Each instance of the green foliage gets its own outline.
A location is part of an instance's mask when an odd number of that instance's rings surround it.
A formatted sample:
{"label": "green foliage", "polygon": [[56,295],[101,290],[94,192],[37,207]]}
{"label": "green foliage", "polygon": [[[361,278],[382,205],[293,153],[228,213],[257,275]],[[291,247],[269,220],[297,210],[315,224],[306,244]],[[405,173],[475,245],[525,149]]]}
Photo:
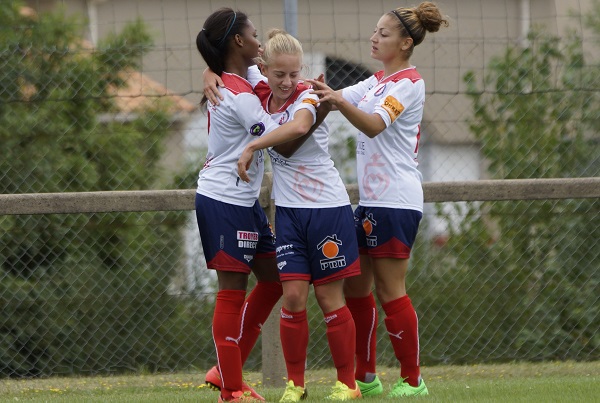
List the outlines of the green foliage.
{"label": "green foliage", "polygon": [[[440,323],[461,323],[461,328],[452,329],[440,324],[422,330],[426,359],[436,362],[471,362],[475,353],[484,360],[507,359],[547,360],[552,359],[597,359],[600,342],[593,321],[599,314],[597,289],[600,284],[600,252],[590,239],[597,239],[600,226],[600,203],[596,200],[544,201],[470,203],[459,227],[450,225],[449,241],[442,251],[456,258],[439,260],[434,257],[427,262],[437,269],[429,270],[427,287],[418,288],[425,296],[425,309],[434,304],[449,316]],[[489,164],[489,176],[499,179],[598,176],[600,171],[597,157],[600,153],[597,131],[600,107],[599,87],[600,67],[585,60],[580,39],[574,33],[563,40],[535,30],[529,36],[530,46],[526,48],[509,47],[502,56],[492,59],[482,81],[471,72],[464,77],[473,103],[473,116],[470,126]],[[474,334],[473,341],[462,336]],[[448,213],[448,224],[453,223]]]}
{"label": "green foliage", "polygon": [[[49,374],[134,370],[143,367],[153,370],[181,364],[173,361],[178,344],[170,328],[178,323],[178,300],[167,292],[181,253],[180,228],[186,216],[181,213],[142,213],[134,214],[14,216],[0,217],[0,299],[0,376],[36,376]],[[134,22],[102,41],[100,48],[92,49],[80,38],[81,20],[78,16],[67,17],[62,10],[37,16],[21,15],[23,2],[4,0],[0,12],[0,94],[0,193],[75,192],[83,191],[148,189],[154,187],[163,140],[168,134],[170,115],[160,107],[140,109],[124,123],[110,118],[115,111],[114,88],[127,85],[123,71],[139,67],[142,56],[152,42],[142,21]]]}

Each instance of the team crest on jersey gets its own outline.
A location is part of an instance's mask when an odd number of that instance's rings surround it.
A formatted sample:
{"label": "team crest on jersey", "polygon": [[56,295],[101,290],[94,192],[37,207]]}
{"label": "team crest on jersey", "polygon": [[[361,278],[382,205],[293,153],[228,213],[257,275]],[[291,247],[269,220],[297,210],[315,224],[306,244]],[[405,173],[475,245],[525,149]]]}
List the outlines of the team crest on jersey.
{"label": "team crest on jersey", "polygon": [[366,236],[367,245],[371,247],[377,246],[377,236],[372,235],[373,227],[377,225],[376,221],[373,217],[373,213],[369,213],[363,220],[362,225],[365,232]]}
{"label": "team crest on jersey", "polygon": [[387,85],[388,84],[383,84],[374,94],[374,96],[381,96],[384,92]]}
{"label": "team crest on jersey", "polygon": [[346,266],[345,255],[339,256],[339,248],[342,244],[342,241],[338,239],[336,234],[333,235],[325,237],[317,246],[324,256],[324,259],[320,259],[320,265],[322,270],[333,269],[337,269]]}
{"label": "team crest on jersey", "polygon": [[280,118],[278,122],[279,125],[283,125],[285,123],[289,120],[290,114],[288,110],[285,110],[285,111]]}
{"label": "team crest on jersey", "polygon": [[260,122],[251,126],[250,130],[250,134],[254,136],[261,136],[265,131],[265,127],[264,123]]}

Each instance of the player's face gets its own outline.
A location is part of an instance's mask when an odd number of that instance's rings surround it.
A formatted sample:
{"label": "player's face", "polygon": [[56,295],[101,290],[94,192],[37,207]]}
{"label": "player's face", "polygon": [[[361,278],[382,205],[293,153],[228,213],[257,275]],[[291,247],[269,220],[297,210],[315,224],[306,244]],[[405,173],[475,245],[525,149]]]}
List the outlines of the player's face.
{"label": "player's face", "polygon": [[247,25],[242,29],[241,34],[241,38],[244,44],[241,50],[246,58],[250,60],[256,58],[258,55],[259,49],[261,45],[258,39],[257,31],[252,22],[249,19]]}
{"label": "player's face", "polygon": [[268,66],[263,66],[263,74],[267,77],[269,86],[273,92],[273,96],[281,100],[287,100],[294,92],[300,78],[302,64],[301,55],[279,54],[271,58]]}
{"label": "player's face", "polygon": [[371,57],[384,63],[398,57],[406,41],[406,38],[402,38],[398,26],[398,21],[386,14],[381,17],[378,22],[373,34],[370,39],[371,43]]}

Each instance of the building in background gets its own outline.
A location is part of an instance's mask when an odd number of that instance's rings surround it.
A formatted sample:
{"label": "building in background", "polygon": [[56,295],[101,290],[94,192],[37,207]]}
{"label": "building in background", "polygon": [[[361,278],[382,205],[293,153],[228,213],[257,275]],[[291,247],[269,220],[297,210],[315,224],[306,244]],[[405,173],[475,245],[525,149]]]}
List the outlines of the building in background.
{"label": "building in background", "polygon": [[[204,0],[28,0],[27,4],[39,11],[50,10],[63,5],[68,13],[79,13],[88,19],[81,32],[93,43],[112,32],[116,32],[129,21],[140,18],[147,23],[154,35],[155,46],[143,59],[143,73],[163,86],[164,91],[181,96],[196,106],[202,95],[202,70],[206,67],[195,46],[195,37],[207,16],[219,7],[227,6],[247,12],[259,33],[265,33],[269,28],[290,26],[290,21],[304,47],[308,67],[307,76],[315,76],[326,71],[328,82],[341,86],[351,84],[365,74],[379,69],[378,63],[369,57],[369,39],[380,16],[394,8],[417,5],[420,1],[310,0],[233,0],[228,2]],[[482,75],[490,58],[501,53],[508,45],[527,45],[527,32],[534,26],[544,26],[551,34],[562,35],[569,29],[578,29],[586,44],[589,34],[584,31],[582,21],[593,0],[446,0],[436,2],[450,18],[450,27],[428,37],[416,50],[412,60],[425,80],[427,92],[420,157],[421,168],[425,181],[477,180],[485,177],[485,163],[479,153],[479,147],[468,129],[467,120],[471,114],[471,103],[465,95],[464,74],[470,70]],[[206,116],[199,110],[181,133],[172,139],[167,157],[169,169],[176,170],[188,159],[197,159],[200,167],[206,140]],[[332,145],[335,160],[347,182],[355,181],[354,164],[348,157],[348,138],[354,136],[354,129],[333,112],[327,121],[333,126]],[[444,233],[442,222],[432,224],[433,233]],[[433,206],[426,206],[432,212]]]}

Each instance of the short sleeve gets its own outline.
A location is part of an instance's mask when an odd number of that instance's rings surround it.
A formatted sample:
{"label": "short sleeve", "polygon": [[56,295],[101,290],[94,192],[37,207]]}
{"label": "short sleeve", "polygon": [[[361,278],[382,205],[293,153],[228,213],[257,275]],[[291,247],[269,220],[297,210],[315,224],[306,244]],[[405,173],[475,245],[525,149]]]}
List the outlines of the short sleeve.
{"label": "short sleeve", "polygon": [[388,91],[381,98],[374,107],[373,111],[381,116],[388,128],[405,110],[410,108],[415,102],[422,102],[422,98],[420,94],[422,85],[422,80],[415,82],[408,79],[404,79],[393,83]]}
{"label": "short sleeve", "polygon": [[266,77],[262,75],[258,66],[256,65],[252,65],[254,66],[249,67],[247,73],[247,80],[251,85],[253,89],[259,82],[263,81],[267,82],[267,78]]}
{"label": "short sleeve", "polygon": [[360,101],[365,94],[377,83],[375,76],[372,76],[354,85],[347,87],[342,90],[342,97],[352,104],[352,105],[357,106]]}
{"label": "short sleeve", "polygon": [[255,94],[249,93],[240,93],[234,99],[234,108],[238,122],[245,128],[248,134],[258,137],[279,127],[263,109],[259,99]]}

